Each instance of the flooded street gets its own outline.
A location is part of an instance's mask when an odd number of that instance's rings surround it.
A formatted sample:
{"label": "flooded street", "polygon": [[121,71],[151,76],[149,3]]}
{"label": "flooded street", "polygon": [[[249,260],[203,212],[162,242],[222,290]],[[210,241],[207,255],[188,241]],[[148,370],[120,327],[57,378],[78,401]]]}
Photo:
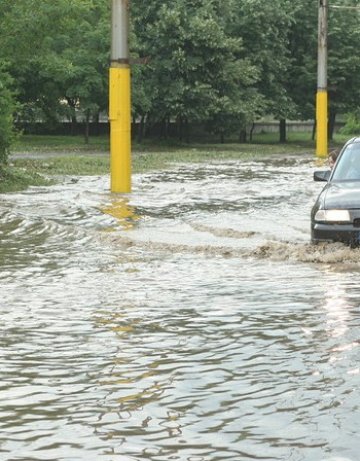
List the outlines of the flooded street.
{"label": "flooded street", "polygon": [[57,185],[0,196],[0,262],[0,459],[6,461],[245,461],[250,460],[319,461],[340,457],[355,461],[359,459],[360,375],[360,252],[338,244],[310,246],[310,209],[323,184],[313,182],[314,158],[289,156],[255,161],[173,166],[170,170],[133,176],[133,193],[127,196],[109,194],[109,177],[66,177]]}

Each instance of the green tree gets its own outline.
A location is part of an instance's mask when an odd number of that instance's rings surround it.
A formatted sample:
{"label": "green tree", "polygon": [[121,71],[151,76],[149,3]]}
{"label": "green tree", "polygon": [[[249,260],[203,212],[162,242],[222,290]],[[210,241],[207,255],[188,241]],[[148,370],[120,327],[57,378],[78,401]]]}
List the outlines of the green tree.
{"label": "green tree", "polygon": [[107,107],[107,75],[109,51],[110,5],[106,0],[59,0],[55,2],[48,0],[13,0],[2,5],[3,14],[0,20],[0,28],[2,32],[0,39],[0,52],[11,64],[11,71],[18,88],[18,99],[22,103],[23,113],[30,119],[39,117],[47,122],[50,127],[57,123],[60,116],[68,115],[75,122],[75,108],[83,111],[87,123],[91,116],[95,116]]}
{"label": "green tree", "polygon": [[57,32],[61,18],[57,12],[43,1],[36,2],[32,0],[24,2],[13,0],[2,3],[2,13],[0,17],[0,57],[10,62],[11,73],[17,88],[17,96],[24,110],[35,118],[39,114],[35,113],[42,110],[44,114],[53,114],[54,106],[58,104],[58,92],[56,86],[46,73],[43,63],[48,61],[45,56],[51,57],[48,37],[50,31]]}
{"label": "green tree", "polygon": [[[134,119],[141,121],[140,138],[145,132],[145,125],[162,124],[164,131],[176,122],[178,137],[185,137],[188,125],[201,124],[224,139],[229,133],[238,132],[243,136],[245,127],[261,116],[271,115],[284,123],[287,118],[309,119],[314,116],[316,85],[317,51],[317,22],[318,6],[314,0],[291,1],[285,0],[156,0],[149,2],[131,0],[131,53],[133,58],[146,58],[146,64],[132,66],[132,107]],[[7,73],[11,75],[23,118],[27,120],[45,119],[49,127],[56,125],[61,117],[67,116],[75,125],[77,113],[81,112],[87,127],[85,134],[87,139],[89,121],[97,118],[100,111],[106,111],[108,102],[108,69],[110,42],[110,0],[0,0],[0,59],[9,64]],[[359,15],[355,10],[329,9],[329,66],[330,120],[334,122],[337,112],[358,112],[360,93],[360,59],[356,50],[360,38]],[[360,6],[360,0],[337,0],[337,6]],[[6,77],[2,77],[2,85],[9,91]],[[282,140],[287,136],[282,131]]]}
{"label": "green tree", "polygon": [[[353,10],[345,8],[343,9],[330,9],[329,15],[328,34],[328,75],[329,97],[329,134],[332,138],[337,113],[358,112],[360,107],[360,57],[358,53],[358,45],[360,41],[360,11]],[[336,6],[356,6],[360,8],[360,2],[357,0],[339,0]]]}
{"label": "green tree", "polygon": [[75,122],[75,109],[82,111],[85,124],[85,139],[88,140],[90,118],[96,119],[99,113],[107,109],[108,101],[108,75],[110,43],[110,15],[109,2],[99,2],[94,0],[86,2],[86,8],[80,2],[77,17],[69,27],[68,35],[57,38],[54,48],[58,59],[58,69],[55,73],[58,84],[61,90],[62,104],[66,101],[67,111]]}
{"label": "green tree", "polygon": [[317,81],[317,55],[318,5],[311,0],[304,0],[301,4],[294,5],[294,18],[290,30],[289,49],[291,57],[291,65],[287,75],[286,86],[291,94],[296,107],[296,117],[303,120],[314,118],[315,100]]}
{"label": "green tree", "polygon": [[[169,2],[152,2],[151,6],[143,7],[142,2],[134,5],[134,28],[139,44],[140,53],[149,57],[149,65],[139,76],[140,84],[143,88],[151,88],[151,98],[147,99],[148,117],[154,121],[162,120],[165,128],[170,120],[176,120],[181,137],[183,128],[194,122],[210,122],[211,129],[221,131],[226,122],[227,115],[240,119],[249,111],[250,105],[246,103],[246,91],[252,88],[257,76],[256,68],[250,64],[248,60],[240,56],[242,49],[241,39],[229,36],[226,29],[228,15],[232,8],[232,1],[178,0]],[[254,98],[257,93],[252,90]],[[226,16],[221,14],[226,11]]]}
{"label": "green tree", "polygon": [[[348,9],[349,6],[360,6],[359,0],[338,0],[336,6],[345,8],[329,9],[328,26],[328,82],[329,104],[329,137],[332,137],[337,113],[345,113],[349,111],[355,111],[359,108],[360,92],[360,60],[357,50],[360,37],[360,30],[359,25],[360,15],[356,10]],[[292,59],[287,86],[292,91],[292,96],[296,106],[296,116],[302,119],[315,118],[315,102],[317,82],[317,42],[318,20],[318,5],[314,4],[313,0],[304,0],[299,4],[294,6],[295,10],[294,19],[291,27],[290,42],[290,50]]]}
{"label": "green tree", "polygon": [[4,65],[0,65],[0,164],[5,164],[8,159],[9,150],[15,137],[15,132],[13,126],[13,118],[15,110],[15,104],[12,91],[11,90],[11,78],[5,70]]}
{"label": "green tree", "polygon": [[258,71],[259,78],[256,87],[258,91],[263,97],[265,103],[259,107],[258,114],[263,115],[269,114],[279,120],[283,120],[294,115],[295,108],[292,96],[286,84],[288,75],[291,65],[291,55],[289,49],[289,32],[293,19],[294,9],[293,2],[285,0],[240,0],[236,4],[236,12],[232,22],[232,32],[242,38],[244,55]]}

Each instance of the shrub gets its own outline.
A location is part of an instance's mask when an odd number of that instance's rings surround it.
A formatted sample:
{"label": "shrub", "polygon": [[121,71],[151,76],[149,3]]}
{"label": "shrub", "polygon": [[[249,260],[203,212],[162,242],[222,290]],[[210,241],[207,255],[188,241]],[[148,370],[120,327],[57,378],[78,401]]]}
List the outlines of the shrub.
{"label": "shrub", "polygon": [[345,125],[338,131],[342,134],[347,135],[355,135],[360,133],[360,120],[359,113],[353,112],[352,113],[348,113],[346,116],[346,120]]}

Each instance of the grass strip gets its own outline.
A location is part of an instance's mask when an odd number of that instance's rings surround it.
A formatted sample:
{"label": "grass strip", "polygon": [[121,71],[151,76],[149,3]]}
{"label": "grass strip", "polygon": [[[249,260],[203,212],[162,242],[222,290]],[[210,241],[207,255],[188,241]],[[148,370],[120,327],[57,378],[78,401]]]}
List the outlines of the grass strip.
{"label": "grass strip", "polygon": [[49,185],[54,182],[44,177],[36,171],[28,171],[27,169],[3,165],[0,165],[0,193],[11,192],[23,190],[27,189],[30,186],[40,186]]}

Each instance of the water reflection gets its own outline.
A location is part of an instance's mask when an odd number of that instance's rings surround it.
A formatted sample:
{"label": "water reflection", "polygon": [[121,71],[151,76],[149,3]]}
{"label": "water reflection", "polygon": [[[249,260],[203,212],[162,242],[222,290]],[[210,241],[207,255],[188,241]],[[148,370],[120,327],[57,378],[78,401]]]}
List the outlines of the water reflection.
{"label": "water reflection", "polygon": [[128,197],[112,197],[110,204],[105,206],[101,207],[101,211],[106,214],[113,216],[117,221],[124,229],[128,230],[132,229],[135,225],[137,220],[140,219],[136,212],[135,207],[130,205]]}
{"label": "water reflection", "polygon": [[330,336],[337,338],[343,336],[349,328],[350,314],[352,307],[353,307],[349,301],[348,294],[342,284],[332,278],[330,278],[324,288],[324,307],[326,314],[326,328]]}
{"label": "water reflection", "polygon": [[346,374],[356,376],[360,374],[360,370],[357,363],[357,356],[360,343],[358,336],[356,332],[359,325],[359,321],[357,313],[359,305],[360,294],[357,285],[349,281],[340,265],[340,270],[330,266],[323,269],[326,276],[323,307],[325,312],[325,327],[329,340],[329,365],[336,368],[339,372],[339,376]]}

